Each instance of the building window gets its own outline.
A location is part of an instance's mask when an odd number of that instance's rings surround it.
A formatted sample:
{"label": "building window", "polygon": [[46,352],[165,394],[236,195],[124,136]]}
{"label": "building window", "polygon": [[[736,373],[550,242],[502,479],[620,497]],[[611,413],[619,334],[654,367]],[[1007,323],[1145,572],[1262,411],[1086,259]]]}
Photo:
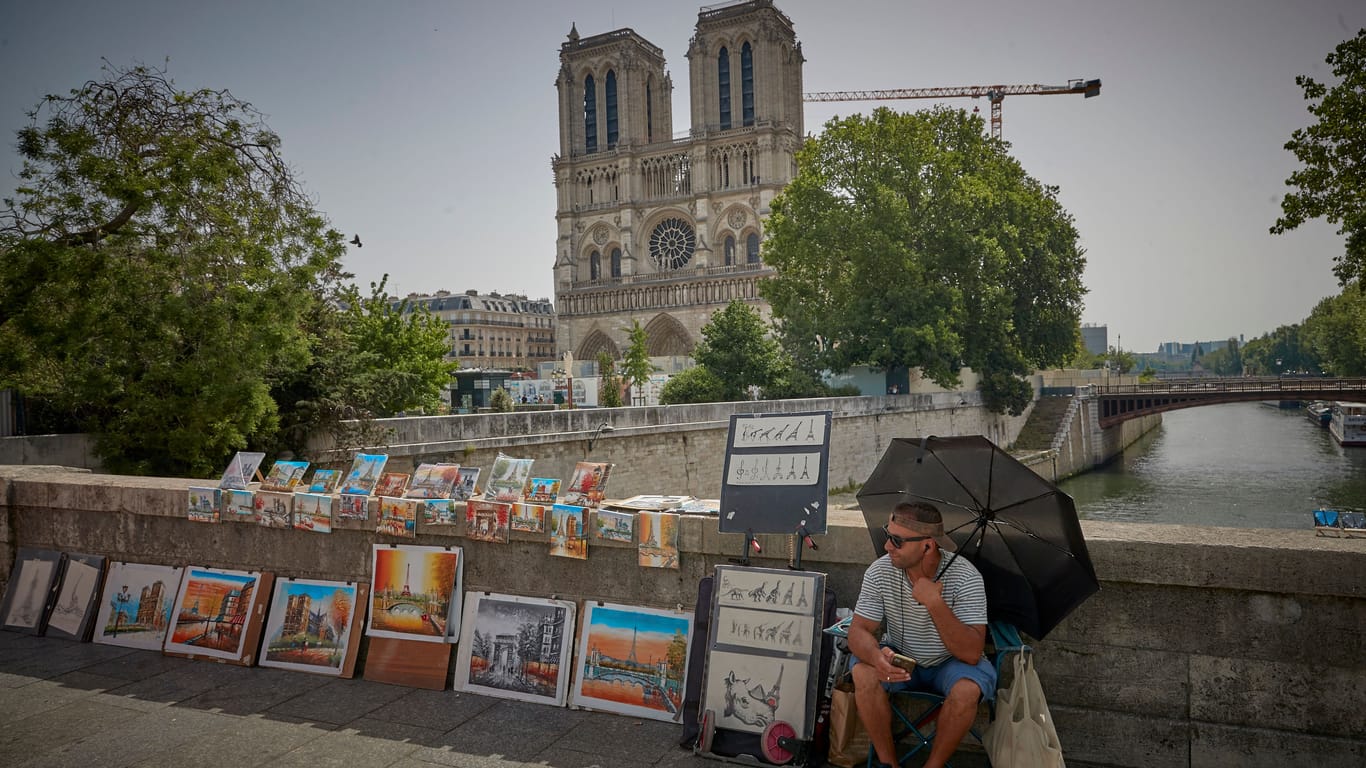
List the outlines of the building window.
{"label": "building window", "polygon": [[720,115],[720,130],[727,130],[731,128],[730,79],[729,56],[727,48],[723,47],[719,51],[717,64],[718,76],[718,84]]}
{"label": "building window", "polygon": [[614,70],[609,70],[606,78],[605,99],[607,130],[607,148],[615,147],[618,141],[617,79]]}
{"label": "building window", "polygon": [[747,248],[747,264],[755,264],[759,263],[759,235],[752,233],[747,238],[746,244]]}
{"label": "building window", "polygon": [[596,103],[595,83],[593,75],[589,75],[585,78],[584,91],[584,120],[585,148],[588,153],[596,152],[597,146]]}
{"label": "building window", "polygon": [[596,251],[592,251],[590,258],[590,280],[597,281],[600,277],[600,253]]}
{"label": "building window", "polygon": [[653,143],[653,109],[652,86],[652,80],[647,80],[645,92],[646,120],[646,132],[647,143]]}
{"label": "building window", "polygon": [[615,247],[611,254],[611,262],[610,266],[612,278],[619,278],[622,276],[621,271],[621,249]]}
{"label": "building window", "polygon": [[724,250],[725,266],[731,266],[735,264],[735,255],[736,241],[733,236],[727,236],[725,240]]}
{"label": "building window", "polygon": [[742,117],[744,126],[753,126],[755,121],[753,68],[752,49],[750,42],[746,42],[742,47],[741,58],[742,74]]}
{"label": "building window", "polygon": [[656,226],[649,238],[650,255],[660,270],[667,271],[680,269],[689,262],[695,250],[696,240],[695,232],[689,223],[679,218],[667,218]]}

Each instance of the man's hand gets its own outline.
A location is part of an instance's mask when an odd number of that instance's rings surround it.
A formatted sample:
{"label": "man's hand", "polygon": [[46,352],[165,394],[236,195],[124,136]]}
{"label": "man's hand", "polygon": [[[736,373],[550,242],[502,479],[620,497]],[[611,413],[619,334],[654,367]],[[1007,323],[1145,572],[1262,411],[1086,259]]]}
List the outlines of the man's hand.
{"label": "man's hand", "polygon": [[912,598],[927,608],[933,608],[938,604],[943,604],[942,590],[943,586],[942,582],[932,580],[922,575],[918,575],[912,585]]}

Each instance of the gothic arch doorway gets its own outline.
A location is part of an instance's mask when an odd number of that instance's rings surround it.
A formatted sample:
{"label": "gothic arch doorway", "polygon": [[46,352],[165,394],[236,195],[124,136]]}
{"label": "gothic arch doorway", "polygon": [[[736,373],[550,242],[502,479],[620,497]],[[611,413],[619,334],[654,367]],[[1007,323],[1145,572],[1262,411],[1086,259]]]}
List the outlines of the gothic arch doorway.
{"label": "gothic arch doorway", "polygon": [[647,338],[647,349],[650,356],[687,356],[691,354],[695,343],[687,330],[680,321],[668,314],[662,313],[653,318],[645,327]]}
{"label": "gothic arch doorway", "polygon": [[621,355],[618,346],[603,332],[595,329],[583,340],[575,354],[575,360],[596,361],[600,352],[606,351],[613,360],[620,359]]}

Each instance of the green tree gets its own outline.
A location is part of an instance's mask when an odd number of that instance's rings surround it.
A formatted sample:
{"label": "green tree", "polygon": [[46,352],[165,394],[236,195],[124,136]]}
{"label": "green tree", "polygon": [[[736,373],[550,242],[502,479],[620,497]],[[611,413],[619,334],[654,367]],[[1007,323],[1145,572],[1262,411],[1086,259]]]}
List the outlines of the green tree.
{"label": "green tree", "polygon": [[774,202],[764,258],[778,273],[760,288],[772,305],[779,336],[794,358],[838,373],[861,363],[881,368],[918,367],[940,386],[957,386],[961,366],[969,365],[981,375],[983,400],[992,410],[1021,413],[1033,394],[1022,376],[1037,368],[1058,366],[1072,357],[1078,345],[1084,260],[1072,220],[1057,201],[1057,191],[1028,176],[1001,143],[984,137],[982,121],[960,110],[938,108],[908,115],[884,109],[831,122],[798,153],[798,175]]}
{"label": "green tree", "polygon": [[[1282,326],[1270,333],[1249,341],[1241,351],[1244,369],[1249,375],[1276,376],[1287,370],[1319,371],[1319,361],[1308,339],[1312,335],[1309,330],[1310,319],[1304,323]],[[1323,308],[1326,312],[1331,299],[1320,303],[1311,319]]]}
{"label": "green tree", "polygon": [[1302,325],[1299,340],[1303,349],[1302,356],[1296,358],[1294,364],[1286,367],[1292,370],[1322,371],[1338,376],[1366,376],[1366,309],[1366,294],[1354,283],[1344,289],[1340,295],[1320,301]]}
{"label": "green tree", "polygon": [[489,403],[489,407],[493,412],[504,413],[513,411],[515,407],[512,396],[508,390],[502,387],[496,387],[490,394]]}
{"label": "green tree", "polygon": [[628,331],[630,341],[622,362],[622,374],[631,386],[631,403],[643,405],[645,396],[645,387],[649,382],[651,375],[658,370],[650,361],[648,350],[648,335],[638,321],[633,321]]}
{"label": "green tree", "polygon": [[109,470],[207,477],[219,471],[232,452],[272,436],[279,416],[270,392],[271,383],[309,364],[311,343],[303,327],[326,284],[339,282],[343,239],[318,212],[280,153],[281,141],[255,109],[223,90],[179,91],[161,68],[106,66],[104,76],[66,94],[47,96],[29,114],[30,124],[18,132],[19,184],[0,215],[0,387],[10,387],[74,418],[96,437],[96,448]]}
{"label": "green tree", "polygon": [[386,293],[387,273],[378,284],[371,283],[371,295],[363,298],[356,287],[350,286],[344,291],[342,322],[347,343],[343,350],[352,369],[346,400],[374,416],[387,417],[405,411],[436,412],[442,403],[441,394],[451,384],[451,375],[459,364],[447,361],[449,325],[422,305],[414,305],[406,299],[394,301]]}
{"label": "green tree", "polygon": [[660,404],[665,405],[720,402],[726,400],[724,383],[713,372],[704,366],[697,365],[669,378],[662,388],[660,394]]}
{"label": "green tree", "polygon": [[782,367],[782,352],[779,343],[769,335],[768,329],[758,311],[737,298],[716,314],[701,328],[702,341],[694,349],[693,356],[697,363],[711,371],[722,384],[722,399],[728,401],[744,400],[750,398],[750,387],[767,388],[776,381]]}
{"label": "green tree", "polygon": [[1344,253],[1336,257],[1334,271],[1343,287],[1366,277],[1366,197],[1361,193],[1366,187],[1366,29],[1361,29],[1354,38],[1342,42],[1325,59],[1339,83],[1331,86],[1304,75],[1296,77],[1296,82],[1303,90],[1305,99],[1311,103],[1307,110],[1318,120],[1315,124],[1294,131],[1285,146],[1304,166],[1291,174],[1285,184],[1297,190],[1286,194],[1282,201],[1282,215],[1271,228],[1272,233],[1279,234],[1292,230],[1309,220],[1322,218],[1339,226],[1338,234],[1346,236]]}
{"label": "green tree", "polygon": [[1120,375],[1125,374],[1134,369],[1135,365],[1135,356],[1130,352],[1119,349],[1112,345],[1104,359],[1109,363],[1112,370],[1117,371]]}
{"label": "green tree", "polygon": [[606,350],[599,352],[597,359],[600,377],[599,394],[599,406],[604,407],[619,407],[623,405],[621,376],[615,372],[615,362]]}

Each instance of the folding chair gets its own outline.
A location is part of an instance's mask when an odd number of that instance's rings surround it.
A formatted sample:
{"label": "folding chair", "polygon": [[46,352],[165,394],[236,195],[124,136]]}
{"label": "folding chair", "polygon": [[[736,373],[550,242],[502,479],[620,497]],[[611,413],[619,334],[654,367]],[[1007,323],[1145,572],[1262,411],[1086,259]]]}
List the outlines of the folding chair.
{"label": "folding chair", "polygon": [[[903,765],[913,756],[932,745],[936,732],[937,718],[944,702],[944,697],[936,693],[924,691],[899,691],[890,694],[893,738],[898,753],[897,766]],[[1022,642],[1016,628],[1007,622],[993,621],[987,625],[991,647],[989,654],[997,671],[998,681],[1006,654],[1028,651],[1029,647]],[[988,705],[991,720],[995,717],[995,690],[982,695]],[[877,763],[876,753],[870,745],[866,766],[871,767]],[[968,733],[981,744],[982,735],[974,724]],[[902,753],[902,744],[909,745],[909,749]]]}

